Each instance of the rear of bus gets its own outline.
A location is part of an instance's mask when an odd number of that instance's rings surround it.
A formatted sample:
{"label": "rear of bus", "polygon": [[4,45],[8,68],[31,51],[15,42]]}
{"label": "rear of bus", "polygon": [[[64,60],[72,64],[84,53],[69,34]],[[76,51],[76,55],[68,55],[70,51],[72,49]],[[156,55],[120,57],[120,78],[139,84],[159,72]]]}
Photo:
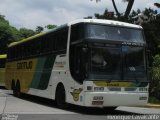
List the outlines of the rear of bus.
{"label": "rear of bus", "polygon": [[0,86],[3,87],[5,86],[4,82],[5,76],[5,68],[6,56],[8,55],[4,54],[2,55],[0,55]]}

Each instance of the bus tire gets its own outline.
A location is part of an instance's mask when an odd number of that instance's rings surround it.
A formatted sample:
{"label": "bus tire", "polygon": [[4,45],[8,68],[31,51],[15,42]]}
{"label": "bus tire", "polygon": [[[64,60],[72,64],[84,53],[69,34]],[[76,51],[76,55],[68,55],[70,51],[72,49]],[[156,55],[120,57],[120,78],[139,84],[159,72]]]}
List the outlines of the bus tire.
{"label": "bus tire", "polygon": [[59,84],[56,90],[56,100],[55,98],[56,101],[56,105],[57,103],[58,107],[62,108],[66,108],[66,98],[64,86],[60,84],[60,86]]}
{"label": "bus tire", "polygon": [[19,79],[16,83],[15,92],[15,96],[19,98],[20,98],[21,93],[20,90],[20,84]]}
{"label": "bus tire", "polygon": [[11,90],[13,90],[13,95],[16,96],[16,92],[15,85],[15,80],[12,80],[11,86]]}

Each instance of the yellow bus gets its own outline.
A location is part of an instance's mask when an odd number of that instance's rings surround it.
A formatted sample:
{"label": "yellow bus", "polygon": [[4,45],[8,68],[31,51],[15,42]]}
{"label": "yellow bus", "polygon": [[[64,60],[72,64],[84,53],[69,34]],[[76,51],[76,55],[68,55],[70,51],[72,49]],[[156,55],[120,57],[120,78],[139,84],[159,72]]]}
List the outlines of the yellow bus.
{"label": "yellow bus", "polygon": [[2,54],[1,56],[0,54],[0,86],[3,87],[4,87],[5,83],[4,85],[5,73],[5,64],[7,55],[6,54]]}
{"label": "yellow bus", "polygon": [[68,103],[81,106],[92,107],[108,107],[115,108],[118,106],[142,106],[146,104],[148,99],[148,93],[149,81],[147,76],[146,51],[146,42],[144,38],[142,26],[140,26],[122,22],[106,20],[90,19],[80,19],[68,23],[62,26],[56,28],[48,32],[31,37],[9,45],[8,50],[6,68],[6,86],[8,89],[12,89],[15,96],[20,96],[20,93],[25,93],[51,99],[55,100],[59,106],[63,107]]}

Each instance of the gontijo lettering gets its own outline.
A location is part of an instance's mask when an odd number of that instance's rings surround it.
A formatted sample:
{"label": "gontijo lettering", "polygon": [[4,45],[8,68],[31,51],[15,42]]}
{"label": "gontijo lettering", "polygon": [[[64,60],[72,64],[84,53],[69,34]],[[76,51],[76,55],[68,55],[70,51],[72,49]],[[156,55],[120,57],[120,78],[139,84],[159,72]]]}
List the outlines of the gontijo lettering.
{"label": "gontijo lettering", "polygon": [[17,69],[32,69],[33,63],[34,62],[30,61],[28,62],[18,62],[17,65]]}

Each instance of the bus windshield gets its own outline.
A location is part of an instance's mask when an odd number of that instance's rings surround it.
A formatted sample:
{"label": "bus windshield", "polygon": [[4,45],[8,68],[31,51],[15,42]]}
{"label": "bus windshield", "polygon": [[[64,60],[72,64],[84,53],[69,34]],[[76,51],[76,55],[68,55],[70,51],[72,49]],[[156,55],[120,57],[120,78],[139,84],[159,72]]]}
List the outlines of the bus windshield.
{"label": "bus windshield", "polygon": [[140,47],[122,46],[124,47],[122,47],[123,57],[123,69],[124,73],[123,78],[126,80],[143,80],[143,81],[147,79],[146,77],[145,58],[144,48]]}
{"label": "bus windshield", "polygon": [[107,48],[91,48],[90,59],[90,67],[91,73],[89,75],[90,78],[93,79],[112,79],[119,80],[121,79],[121,75],[120,71],[121,67],[120,56],[121,58],[120,53],[120,48],[109,48],[105,47]]}
{"label": "bus windshield", "polygon": [[90,67],[89,79],[101,80],[101,79],[113,81],[111,80],[135,81],[144,81],[147,79],[146,76],[145,64],[144,55],[144,48],[140,47],[133,47],[127,46],[124,46],[120,47],[91,47],[90,50]]}
{"label": "bus windshield", "polygon": [[85,36],[90,39],[97,39],[108,40],[121,41],[136,42],[140,43],[144,43],[144,39],[143,37],[142,30],[140,29],[136,29],[124,27],[118,27],[102,25],[88,24],[87,27],[86,35]]}

